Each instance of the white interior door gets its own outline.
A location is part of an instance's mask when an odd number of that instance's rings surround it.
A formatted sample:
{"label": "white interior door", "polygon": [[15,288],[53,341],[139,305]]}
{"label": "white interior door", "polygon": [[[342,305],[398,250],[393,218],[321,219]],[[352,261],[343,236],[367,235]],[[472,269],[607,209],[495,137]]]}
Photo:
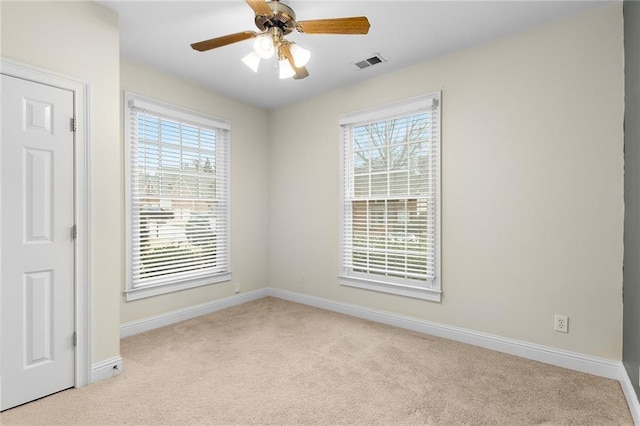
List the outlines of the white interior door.
{"label": "white interior door", "polygon": [[1,231],[0,261],[1,299],[1,390],[3,410],[74,386],[75,349],[74,344],[74,240],[71,230],[74,223],[73,159],[74,151],[74,139],[71,124],[73,113],[73,95],[71,91],[1,75],[2,121],[0,153]]}

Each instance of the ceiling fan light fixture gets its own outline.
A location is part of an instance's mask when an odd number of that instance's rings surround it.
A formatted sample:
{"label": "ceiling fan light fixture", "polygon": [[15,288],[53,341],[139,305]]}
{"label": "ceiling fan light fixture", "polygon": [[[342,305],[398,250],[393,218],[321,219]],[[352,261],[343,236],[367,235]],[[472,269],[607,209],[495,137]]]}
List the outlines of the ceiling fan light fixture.
{"label": "ceiling fan light fixture", "polygon": [[293,57],[295,65],[298,68],[303,67],[309,62],[311,55],[310,51],[301,47],[295,43],[291,43],[290,48],[291,53]]}
{"label": "ceiling fan light fixture", "polygon": [[274,56],[277,50],[279,63],[279,77],[283,79],[292,77],[297,80],[304,79],[310,75],[305,65],[310,61],[311,52],[284,38],[296,29],[299,33],[312,34],[359,34],[363,35],[369,32],[370,24],[366,16],[359,16],[338,18],[297,21],[294,10],[279,0],[245,0],[255,14],[254,23],[261,32],[249,31],[244,31],[197,42],[191,44],[191,48],[199,52],[203,52],[246,40],[253,39],[253,52],[245,56],[242,61],[256,73],[261,59],[268,59]]}
{"label": "ceiling fan light fixture", "polygon": [[269,59],[274,55],[275,51],[275,47],[271,36],[266,34],[256,37],[254,44],[254,50],[261,58],[265,59]]}
{"label": "ceiling fan light fixture", "polygon": [[254,51],[252,51],[244,57],[242,58],[242,62],[249,67],[252,71],[257,72],[261,59],[261,57]]}
{"label": "ceiling fan light fixture", "polygon": [[292,77],[296,74],[294,69],[291,66],[289,62],[286,58],[281,58],[279,61],[279,78],[282,79],[286,79]]}

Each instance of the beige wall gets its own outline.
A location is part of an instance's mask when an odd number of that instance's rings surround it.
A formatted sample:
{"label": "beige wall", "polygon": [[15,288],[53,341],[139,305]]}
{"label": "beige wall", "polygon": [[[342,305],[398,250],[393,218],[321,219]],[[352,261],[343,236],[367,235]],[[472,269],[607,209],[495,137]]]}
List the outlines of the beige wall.
{"label": "beige wall", "polygon": [[268,141],[264,129],[269,127],[267,111],[213,93],[203,88],[126,59],[122,59],[120,71],[122,91],[129,91],[230,120],[231,124],[231,267],[233,276],[232,281],[129,302],[121,301],[121,321],[124,323],[207,302],[216,299],[233,295],[235,285],[240,284],[241,293],[265,287],[267,282],[268,182]]}
{"label": "beige wall", "polygon": [[[270,113],[269,285],[290,290],[609,359],[621,360],[623,188],[623,95],[622,4],[614,4],[571,19],[354,85]],[[339,145],[338,118],[339,114],[442,89],[443,302],[428,302],[338,285]],[[569,315],[569,334],[553,332],[553,314]],[[298,283],[302,272],[306,273],[306,284]]]}
{"label": "beige wall", "polygon": [[122,227],[122,199],[121,147],[119,133],[119,105],[118,98],[119,66],[119,35],[117,13],[92,2],[12,2],[2,1],[1,42],[1,53],[3,57],[82,79],[90,84],[90,132],[89,139],[91,158],[91,239],[92,316],[94,320],[92,330],[92,361],[96,362],[119,355],[119,294],[122,281],[123,259],[121,239]]}

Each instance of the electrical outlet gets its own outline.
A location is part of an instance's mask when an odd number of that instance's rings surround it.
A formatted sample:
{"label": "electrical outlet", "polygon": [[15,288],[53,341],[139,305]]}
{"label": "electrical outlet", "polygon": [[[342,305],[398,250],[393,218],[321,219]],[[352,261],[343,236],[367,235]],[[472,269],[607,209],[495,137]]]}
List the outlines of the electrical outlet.
{"label": "electrical outlet", "polygon": [[301,273],[300,276],[300,284],[305,284],[306,282],[306,280],[305,273]]}
{"label": "electrical outlet", "polygon": [[568,333],[568,322],[569,318],[567,316],[561,315],[555,315],[554,318],[554,330],[560,332]]}
{"label": "electrical outlet", "polygon": [[234,288],[235,294],[241,293],[240,292],[240,285],[239,283],[235,283]]}

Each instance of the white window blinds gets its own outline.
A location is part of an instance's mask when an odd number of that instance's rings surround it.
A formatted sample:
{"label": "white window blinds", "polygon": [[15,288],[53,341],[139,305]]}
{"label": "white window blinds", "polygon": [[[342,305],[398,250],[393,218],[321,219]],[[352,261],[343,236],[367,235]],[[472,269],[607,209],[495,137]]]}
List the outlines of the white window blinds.
{"label": "white window blinds", "polygon": [[127,104],[128,116],[128,235],[129,250],[128,269],[129,290],[199,280],[199,285],[214,282],[209,278],[229,274],[229,126],[227,122],[175,107],[128,94]]}
{"label": "white window blinds", "polygon": [[439,292],[439,230],[440,140],[439,93],[341,117],[343,182],[342,191],[342,215],[341,258],[343,278],[355,279],[377,284],[384,284],[386,289],[396,287],[418,287]]}

